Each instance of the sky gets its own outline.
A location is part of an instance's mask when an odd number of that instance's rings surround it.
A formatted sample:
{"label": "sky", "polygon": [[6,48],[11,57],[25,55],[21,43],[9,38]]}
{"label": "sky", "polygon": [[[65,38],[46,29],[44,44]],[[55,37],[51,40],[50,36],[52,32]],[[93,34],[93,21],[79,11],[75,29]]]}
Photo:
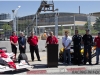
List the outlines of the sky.
{"label": "sky", "polygon": [[[78,13],[79,11],[79,5],[80,7],[80,12],[83,13],[87,14],[90,13],[96,12],[100,12],[100,1],[54,1],[55,10],[57,7],[59,10],[59,12],[65,12]],[[20,4],[21,7],[18,11],[17,15],[20,17],[30,15],[35,14],[40,5],[41,2],[39,1],[0,1],[0,13],[8,13],[12,15],[10,16],[14,15],[12,13],[13,8],[15,10]],[[50,12],[52,12],[51,10]]]}

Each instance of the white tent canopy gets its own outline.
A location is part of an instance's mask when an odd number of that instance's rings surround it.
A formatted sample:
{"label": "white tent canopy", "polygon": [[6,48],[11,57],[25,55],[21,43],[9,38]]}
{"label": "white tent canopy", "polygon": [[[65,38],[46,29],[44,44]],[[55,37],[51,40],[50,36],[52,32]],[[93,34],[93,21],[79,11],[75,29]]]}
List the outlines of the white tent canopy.
{"label": "white tent canopy", "polygon": [[0,20],[0,22],[8,22],[13,21],[11,19],[8,19],[4,20]]}

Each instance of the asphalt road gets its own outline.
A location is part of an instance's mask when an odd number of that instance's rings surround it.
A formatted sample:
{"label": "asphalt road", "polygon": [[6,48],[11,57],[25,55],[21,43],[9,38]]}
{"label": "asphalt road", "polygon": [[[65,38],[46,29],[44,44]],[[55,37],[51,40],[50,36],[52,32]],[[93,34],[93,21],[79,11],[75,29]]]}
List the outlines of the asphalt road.
{"label": "asphalt road", "polygon": [[[47,52],[40,52],[41,60],[43,61],[37,61],[37,58],[35,54],[35,59],[33,63],[31,60],[31,58],[30,53],[26,53],[28,57],[29,63],[34,67],[32,68],[28,68],[15,71],[2,73],[5,74],[19,75],[22,74],[26,75],[29,74],[58,74],[56,73],[63,74],[81,74],[79,73],[84,74],[97,74],[95,73],[100,74],[99,70],[100,72],[100,65],[88,65],[88,62],[87,65],[80,65],[82,66],[74,65],[64,65],[64,64],[59,62],[58,65],[58,67],[52,67],[54,68],[50,67],[52,68],[47,68]],[[96,60],[96,58],[95,56],[92,60],[92,64],[95,64]],[[17,56],[19,55],[18,53]]]}

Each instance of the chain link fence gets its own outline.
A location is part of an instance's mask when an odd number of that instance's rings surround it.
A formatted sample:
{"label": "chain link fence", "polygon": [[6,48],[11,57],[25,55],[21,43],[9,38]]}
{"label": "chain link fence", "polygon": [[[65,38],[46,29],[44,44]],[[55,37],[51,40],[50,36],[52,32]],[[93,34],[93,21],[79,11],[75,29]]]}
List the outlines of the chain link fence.
{"label": "chain link fence", "polygon": [[[100,27],[99,22],[100,22],[100,18],[96,17],[96,16],[84,14],[72,13],[59,13],[58,20],[58,34],[59,36],[63,36],[64,30],[67,30],[65,29],[69,30],[70,34],[69,35],[73,36],[74,34],[74,29],[78,28],[77,29],[79,30],[79,34],[82,35],[86,34],[85,33],[85,29],[88,29],[86,28],[90,29],[90,33],[94,36],[97,35],[98,32],[100,28],[98,27]],[[37,35],[39,36],[46,30],[47,32],[52,31],[55,33],[55,13],[47,13],[43,14],[40,14],[37,18]],[[29,36],[30,33],[29,33],[31,30],[29,32],[29,29],[34,29],[36,32],[36,28],[32,28],[36,26],[36,19],[34,22],[31,26],[28,27],[28,25],[32,23],[32,18],[33,20],[34,15],[28,15],[30,16],[20,17],[18,18],[18,22],[17,26],[18,24],[18,30],[17,28],[18,33],[21,31],[25,32],[26,37],[28,33]]]}

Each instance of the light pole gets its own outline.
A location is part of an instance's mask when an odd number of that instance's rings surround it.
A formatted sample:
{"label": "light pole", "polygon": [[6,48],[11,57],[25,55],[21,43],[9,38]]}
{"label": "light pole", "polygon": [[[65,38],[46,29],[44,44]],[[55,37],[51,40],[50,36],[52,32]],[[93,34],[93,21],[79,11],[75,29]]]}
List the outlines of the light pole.
{"label": "light pole", "polygon": [[[71,31],[72,30],[72,26],[71,25]],[[71,32],[72,35],[72,31]]]}
{"label": "light pole", "polygon": [[88,28],[90,31],[90,35],[91,33],[91,14],[90,14],[88,15],[87,16],[88,24]]}
{"label": "light pole", "polygon": [[26,29],[26,34],[28,38],[28,26]]}
{"label": "light pole", "polygon": [[39,33],[39,37],[40,35],[40,27],[38,27]]}
{"label": "light pole", "polygon": [[75,33],[75,14],[74,16],[74,35]]}
{"label": "light pole", "polygon": [[15,10],[12,10],[13,16],[13,31],[15,31],[15,30],[14,21],[15,23],[14,12]]}
{"label": "light pole", "polygon": [[[13,31],[15,31],[16,33],[16,17],[18,9],[22,6],[18,6],[15,10],[12,10],[13,14]],[[18,36],[18,28],[17,30],[17,34]],[[18,24],[17,23],[17,25],[18,25]]]}
{"label": "light pole", "polygon": [[36,15],[36,36],[37,34],[37,13]]}
{"label": "light pole", "polygon": [[17,37],[18,35],[18,16],[16,16],[16,20],[17,30]]}
{"label": "light pole", "polygon": [[58,14],[58,9],[55,9],[56,13],[55,14],[55,35],[58,39],[58,18],[59,12]]}
{"label": "light pole", "polygon": [[73,17],[74,25],[74,35],[75,33],[75,15],[70,17]]}

